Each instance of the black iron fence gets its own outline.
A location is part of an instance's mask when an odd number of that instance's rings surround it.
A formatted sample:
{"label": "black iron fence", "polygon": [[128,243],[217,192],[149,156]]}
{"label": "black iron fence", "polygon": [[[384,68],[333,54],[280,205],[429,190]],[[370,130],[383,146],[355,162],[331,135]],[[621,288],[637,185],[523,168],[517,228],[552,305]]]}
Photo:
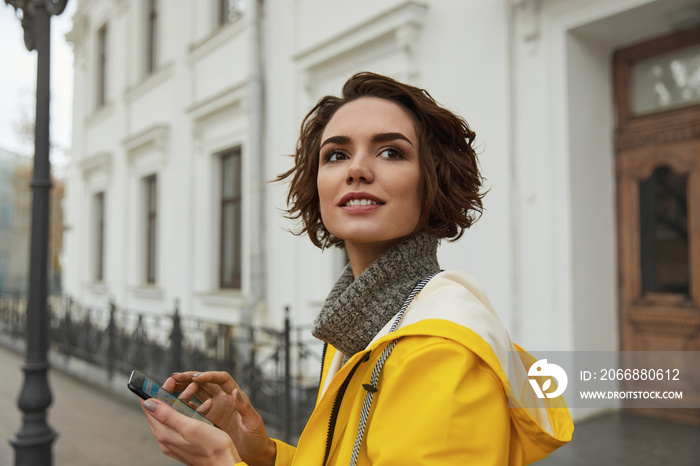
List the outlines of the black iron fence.
{"label": "black iron fence", "polygon": [[[83,306],[68,297],[52,297],[49,304],[51,319],[50,326],[52,349],[68,358],[79,358],[106,372],[109,378],[128,375],[135,368],[162,380],[172,372],[188,370],[220,370],[229,372],[248,396],[265,421],[269,430],[287,441],[294,443],[311,413],[317,394],[321,347],[309,338],[309,327],[291,327],[288,315],[284,320],[282,330],[260,326],[227,324],[181,314],[176,303],[170,314],[160,314],[128,310],[111,303],[105,306]],[[0,296],[0,332],[15,338],[26,338],[26,299],[18,297]]]}

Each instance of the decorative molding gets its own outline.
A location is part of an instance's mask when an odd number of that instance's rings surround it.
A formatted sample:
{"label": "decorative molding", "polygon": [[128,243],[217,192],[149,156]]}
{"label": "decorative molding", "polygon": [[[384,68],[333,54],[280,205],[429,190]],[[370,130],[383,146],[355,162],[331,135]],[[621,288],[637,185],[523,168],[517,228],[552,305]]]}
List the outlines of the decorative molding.
{"label": "decorative molding", "polygon": [[617,152],[641,148],[647,146],[660,145],[691,140],[700,140],[700,122],[694,121],[687,124],[682,124],[660,130],[657,128],[643,128],[638,131],[630,131],[623,134],[618,134],[615,141],[615,147]]}
{"label": "decorative molding", "polygon": [[75,51],[77,52],[83,49],[84,43],[89,27],[89,20],[86,14],[82,11],[77,11],[72,18],[72,28],[65,36],[67,42],[73,45]]}
{"label": "decorative molding", "polygon": [[87,179],[100,172],[107,176],[111,174],[112,162],[113,157],[111,152],[100,152],[81,159],[78,163],[84,178]]}
{"label": "decorative molding", "polygon": [[540,14],[540,0],[510,0],[510,6],[513,11],[513,16],[515,20],[515,28],[523,42],[528,43],[536,43],[540,37],[540,25],[541,21]]}
{"label": "decorative molding", "polygon": [[143,147],[149,145],[154,145],[157,150],[165,152],[167,148],[167,144],[170,130],[169,125],[165,124],[153,126],[124,140],[123,144],[127,151],[130,153],[134,152]]}
{"label": "decorative molding", "polygon": [[[96,0],[81,0],[78,4],[77,9],[72,18],[72,29],[65,34],[66,42],[72,44],[76,53],[83,48],[88,33],[90,28],[91,22],[89,13]],[[113,14],[106,16],[111,19],[114,16],[123,15],[128,9],[128,0],[111,0],[110,10]],[[106,18],[98,19],[103,23]]]}
{"label": "decorative molding", "polygon": [[670,168],[677,176],[689,176],[695,168],[696,162],[691,158],[678,157],[677,154],[669,150],[659,149],[650,151],[647,153],[618,159],[618,169],[622,174],[623,177],[638,182],[649,179],[656,169],[663,166]]}
{"label": "decorative molding", "polygon": [[700,329],[700,314],[698,305],[688,298],[680,295],[673,295],[655,294],[649,302],[638,302],[643,300],[634,303],[635,311],[627,313],[625,320],[640,327],[653,327],[657,328],[664,327],[674,327],[676,332],[681,333],[697,333]]}
{"label": "decorative molding", "polygon": [[148,92],[174,76],[175,72],[174,62],[172,62],[162,65],[155,71],[146,77],[141,81],[135,85],[127,88],[124,94],[125,99],[127,103],[131,103]]}
{"label": "decorative molding", "polygon": [[155,155],[159,164],[166,164],[168,151],[170,135],[170,126],[166,124],[162,124],[153,126],[141,132],[127,138],[122,142],[127,152],[127,159],[129,164],[133,165],[137,163],[145,149],[150,149]]}
{"label": "decorative molding", "polygon": [[295,54],[293,58],[299,66],[305,88],[311,87],[310,76],[304,73],[309,70],[350,51],[357,49],[381,38],[385,38],[394,42],[397,49],[403,51],[407,59],[409,72],[416,76],[418,68],[416,53],[420,32],[427,16],[428,8],[425,4],[413,1],[407,1],[373,17],[367,21],[342,32],[329,39],[309,47]]}
{"label": "decorative molding", "polygon": [[408,67],[405,79],[410,82],[417,80],[419,73],[417,50],[417,46],[421,27],[414,23],[407,23],[396,29],[395,34],[396,41],[405,58]]}
{"label": "decorative molding", "polygon": [[618,173],[625,179],[638,181],[647,179],[655,169],[661,166],[668,166],[679,176],[690,175],[698,166],[697,153],[700,148],[700,140],[694,141],[673,141],[676,143],[654,144],[629,150],[618,152],[615,162]]}
{"label": "decorative molding", "polygon": [[646,315],[640,316],[632,315],[630,318],[631,323],[643,328],[651,328],[656,330],[661,327],[672,327],[679,333],[693,335],[697,335],[700,330],[700,317],[694,316],[680,316],[658,315]]}
{"label": "decorative molding", "polygon": [[242,104],[247,97],[247,85],[250,83],[246,80],[237,83],[206,99],[196,103],[186,108],[186,112],[190,115],[193,120],[199,120],[218,111],[231,106]]}

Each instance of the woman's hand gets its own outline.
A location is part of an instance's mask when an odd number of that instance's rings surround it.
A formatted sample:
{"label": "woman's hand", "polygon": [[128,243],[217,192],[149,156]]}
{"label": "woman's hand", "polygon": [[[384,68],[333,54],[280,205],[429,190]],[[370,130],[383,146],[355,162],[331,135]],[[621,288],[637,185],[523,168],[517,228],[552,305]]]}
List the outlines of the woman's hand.
{"label": "woman's hand", "polygon": [[232,465],[242,461],[230,437],[220,430],[203,422],[184,416],[157,399],[150,399],[142,402],[142,408],[163,453],[187,465],[194,466]]}
{"label": "woman's hand", "polygon": [[183,391],[178,398],[189,403],[195,395],[203,402],[197,407],[190,405],[206,417],[229,435],[242,459],[251,466],[267,466],[274,465],[276,454],[276,444],[268,437],[262,418],[252,406],[248,398],[230,375],[226,372],[188,372],[173,374],[165,383],[163,387],[170,391]]}

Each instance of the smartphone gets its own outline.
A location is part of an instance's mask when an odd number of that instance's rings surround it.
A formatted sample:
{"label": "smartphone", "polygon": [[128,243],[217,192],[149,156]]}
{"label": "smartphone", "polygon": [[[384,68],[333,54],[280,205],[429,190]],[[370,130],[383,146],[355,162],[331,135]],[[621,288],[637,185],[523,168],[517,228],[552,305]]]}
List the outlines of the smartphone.
{"label": "smartphone", "polygon": [[180,400],[163,388],[149,377],[137,370],[133,370],[130,377],[127,385],[130,390],[145,400],[151,398],[155,398],[164,402],[172,407],[178,412],[187,416],[201,421],[213,426],[214,424],[203,416],[194,410],[184,402]]}

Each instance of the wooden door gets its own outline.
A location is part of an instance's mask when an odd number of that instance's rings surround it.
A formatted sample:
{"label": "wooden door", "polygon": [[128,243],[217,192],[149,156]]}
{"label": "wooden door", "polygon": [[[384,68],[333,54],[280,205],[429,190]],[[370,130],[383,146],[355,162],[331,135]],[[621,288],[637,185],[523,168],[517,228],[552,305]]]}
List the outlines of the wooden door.
{"label": "wooden door", "polygon": [[[616,116],[615,150],[616,154],[618,223],[618,245],[621,351],[653,351],[660,364],[679,365],[680,380],[664,383],[668,390],[683,391],[684,402],[700,407],[700,379],[697,375],[696,361],[686,358],[672,362],[664,359],[664,351],[700,351],[700,27],[652,40],[617,51],[614,56],[614,81]],[[642,409],[644,414],[700,425],[700,409]],[[657,407],[670,406],[664,402],[659,401]]]}

